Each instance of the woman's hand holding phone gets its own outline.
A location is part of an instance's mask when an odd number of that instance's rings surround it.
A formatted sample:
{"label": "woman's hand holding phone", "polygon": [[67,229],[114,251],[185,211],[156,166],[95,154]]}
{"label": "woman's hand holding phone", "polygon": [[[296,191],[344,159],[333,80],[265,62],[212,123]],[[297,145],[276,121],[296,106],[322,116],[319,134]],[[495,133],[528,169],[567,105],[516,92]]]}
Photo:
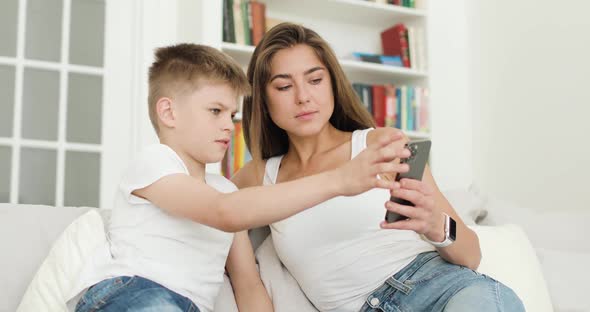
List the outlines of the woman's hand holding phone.
{"label": "woman's hand holding phone", "polygon": [[390,192],[394,197],[408,201],[414,204],[414,206],[400,204],[392,201],[386,202],[385,206],[388,211],[408,217],[391,223],[383,220],[379,226],[384,229],[411,230],[419,234],[423,234],[429,239],[436,242],[444,240],[444,216],[441,210],[435,205],[434,192],[429,185],[419,180],[411,179],[400,179],[401,187]]}
{"label": "woman's hand holding phone", "polygon": [[424,234],[430,239],[434,241],[442,241],[445,237],[439,237],[445,233],[442,229],[444,226],[444,216],[440,210],[435,206],[434,191],[430,185],[421,181],[428,161],[431,144],[431,140],[419,140],[410,142],[407,144],[411,153],[410,157],[402,159],[402,162],[408,164],[410,167],[409,171],[397,174],[396,181],[400,182],[400,189],[391,189],[391,196],[390,201],[386,202],[385,206],[387,210],[385,221],[381,222],[381,228],[388,229],[412,230],[420,234]]}

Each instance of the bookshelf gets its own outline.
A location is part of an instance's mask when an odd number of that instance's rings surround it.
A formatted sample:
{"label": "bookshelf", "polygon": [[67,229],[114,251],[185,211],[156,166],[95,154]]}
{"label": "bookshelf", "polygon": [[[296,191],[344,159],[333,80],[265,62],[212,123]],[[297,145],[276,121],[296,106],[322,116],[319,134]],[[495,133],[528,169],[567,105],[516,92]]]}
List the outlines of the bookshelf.
{"label": "bookshelf", "polygon": [[[419,2],[420,7],[412,8],[360,0],[258,0],[266,5],[266,18],[275,21],[287,21],[301,24],[314,30],[328,42],[334,50],[350,82],[374,85],[392,84],[413,86],[426,88],[430,87],[428,68],[421,70],[359,61],[353,57],[353,52],[361,52],[379,54],[383,54],[380,35],[382,31],[401,22],[409,27],[424,29],[424,38],[428,37],[428,14],[425,0]],[[199,32],[208,39],[199,41],[218,48],[236,59],[246,69],[255,47],[236,43],[223,42],[223,1],[219,1],[218,5],[213,5],[207,0],[194,0],[209,11],[200,14],[207,15],[210,21],[204,24],[201,22]],[[420,139],[431,138],[432,128],[432,115],[428,126],[429,132],[404,131],[411,138]],[[425,41],[425,53],[428,60],[428,46]],[[242,115],[238,114],[235,119],[240,120]]]}
{"label": "bookshelf", "polygon": [[[364,62],[353,59],[352,52],[359,51],[373,53],[382,53],[381,44],[379,35],[381,31],[397,23],[402,23],[412,26],[426,29],[427,13],[423,8],[408,8],[394,5],[358,0],[302,0],[298,1],[284,0],[258,0],[266,5],[266,12],[267,18],[284,21],[288,21],[302,24],[315,30],[329,42],[335,51],[343,68],[351,82],[374,84],[385,84],[390,83],[428,87],[428,71]],[[220,49],[233,57],[246,68],[254,49],[254,46],[221,41],[219,45]],[[427,138],[430,134],[413,131],[406,131],[409,136],[417,138]],[[350,36],[342,36],[347,32],[358,34],[356,42],[351,43]],[[219,22],[219,30],[221,33],[222,21]]]}

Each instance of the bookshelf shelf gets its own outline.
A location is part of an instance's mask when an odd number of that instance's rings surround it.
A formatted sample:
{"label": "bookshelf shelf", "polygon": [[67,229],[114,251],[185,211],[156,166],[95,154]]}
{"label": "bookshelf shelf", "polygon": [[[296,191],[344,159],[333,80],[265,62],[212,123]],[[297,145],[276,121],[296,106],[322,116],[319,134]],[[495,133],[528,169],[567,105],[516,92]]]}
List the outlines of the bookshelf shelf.
{"label": "bookshelf shelf", "polygon": [[430,133],[413,131],[404,131],[405,134],[409,137],[413,139],[428,139],[431,137]]}
{"label": "bookshelf shelf", "polygon": [[248,64],[255,47],[246,45],[238,44],[234,43],[222,42],[221,46],[221,50],[231,56],[235,59],[241,64],[245,66]]}
{"label": "bookshelf shelf", "polygon": [[[414,70],[403,67],[392,66],[365,62],[355,60],[339,59],[340,63],[347,74],[348,74],[351,81],[363,81],[369,83],[379,84],[395,82],[411,82],[415,83],[428,77],[427,73]],[[223,42],[221,46],[222,50],[234,58],[242,64],[248,64],[250,58],[254,50],[254,46],[241,45],[239,44]]]}
{"label": "bookshelf shelf", "polygon": [[428,77],[427,73],[414,70],[403,67],[392,66],[365,62],[353,60],[347,60],[339,59],[340,63],[347,74],[348,74],[351,81],[363,81],[376,84],[388,83],[401,81],[406,82],[416,83],[416,80],[421,80]]}
{"label": "bookshelf shelf", "polygon": [[303,0],[295,1],[273,0],[263,0],[266,4],[269,10],[269,16],[276,17],[280,17],[283,12],[287,12],[291,15],[311,16],[323,19],[327,19],[335,21],[344,21],[349,22],[353,20],[361,22],[367,26],[383,25],[389,26],[392,20],[406,22],[427,17],[426,10],[409,8],[388,4],[384,4],[359,0]]}

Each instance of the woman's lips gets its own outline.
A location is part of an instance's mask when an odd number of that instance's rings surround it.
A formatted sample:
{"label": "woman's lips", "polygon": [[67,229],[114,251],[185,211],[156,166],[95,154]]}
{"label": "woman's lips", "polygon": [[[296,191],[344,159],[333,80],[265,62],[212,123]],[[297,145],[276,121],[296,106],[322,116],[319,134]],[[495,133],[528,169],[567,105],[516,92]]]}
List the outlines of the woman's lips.
{"label": "woman's lips", "polygon": [[318,111],[314,111],[310,112],[304,112],[297,115],[296,116],[297,119],[304,120],[308,120],[313,118],[317,112]]}

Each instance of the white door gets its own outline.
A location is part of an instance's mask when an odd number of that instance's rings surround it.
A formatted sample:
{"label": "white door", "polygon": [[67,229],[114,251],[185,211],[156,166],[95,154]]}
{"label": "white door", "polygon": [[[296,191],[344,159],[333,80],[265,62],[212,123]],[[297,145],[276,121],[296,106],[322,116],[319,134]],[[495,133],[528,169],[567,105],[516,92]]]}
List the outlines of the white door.
{"label": "white door", "polygon": [[0,5],[0,202],[53,205],[58,206],[109,206],[122,168],[127,162],[131,152],[133,87],[134,83],[132,50],[134,37],[134,1],[80,0],[1,0]]}

